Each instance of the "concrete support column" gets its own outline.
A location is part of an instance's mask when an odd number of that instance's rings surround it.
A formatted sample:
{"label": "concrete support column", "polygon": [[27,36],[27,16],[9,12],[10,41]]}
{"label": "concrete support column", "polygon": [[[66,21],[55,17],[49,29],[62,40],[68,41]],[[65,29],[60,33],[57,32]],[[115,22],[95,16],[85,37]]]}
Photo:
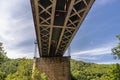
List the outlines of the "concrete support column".
{"label": "concrete support column", "polygon": [[43,58],[37,58],[36,61],[36,67],[40,72],[41,73],[45,73],[47,77],[48,80],[71,80],[70,71],[70,57],[47,57]]}

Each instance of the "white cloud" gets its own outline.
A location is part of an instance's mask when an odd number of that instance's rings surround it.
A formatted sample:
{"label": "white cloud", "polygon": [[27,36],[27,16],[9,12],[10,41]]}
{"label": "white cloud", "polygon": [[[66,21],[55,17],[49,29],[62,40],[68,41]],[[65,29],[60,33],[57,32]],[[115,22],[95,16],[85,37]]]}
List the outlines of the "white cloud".
{"label": "white cloud", "polygon": [[14,58],[12,59],[19,58],[23,58],[24,57],[29,58],[33,58],[33,53],[26,54],[22,54],[24,53],[16,50],[8,50],[9,53],[6,55],[10,57],[8,58]]}
{"label": "white cloud", "polygon": [[[28,48],[29,47],[17,47],[17,45],[18,45],[25,41],[26,41],[26,42],[30,40],[34,40],[35,37],[33,24],[32,17],[31,13],[33,13],[30,10],[29,0],[6,0],[8,1],[4,0],[0,0],[0,42],[3,42],[4,44],[5,49],[7,52],[8,57],[13,57],[11,58],[17,57],[15,58],[22,56],[20,57],[25,56],[23,57],[31,55],[32,51],[31,53]],[[26,48],[26,52],[27,51],[29,52],[24,53],[24,52],[23,48],[24,49]],[[32,46],[33,42],[31,41],[31,46],[34,47]],[[24,6],[25,5],[27,6]]]}
{"label": "white cloud", "polygon": [[75,56],[85,54],[94,55],[92,56],[105,54],[111,53],[111,49],[114,47],[115,43],[114,41],[111,45],[111,42],[110,44],[106,44],[105,46],[105,44],[101,46],[98,48],[98,47],[93,49],[81,51],[79,52],[75,52],[71,54],[71,56]]}
{"label": "white cloud", "polygon": [[113,61],[101,62],[97,62],[97,64],[114,64],[119,63],[120,65],[120,60],[113,60]]}
{"label": "white cloud", "polygon": [[78,55],[80,56],[72,56],[71,55],[72,59],[79,60],[87,60],[85,59],[90,60],[97,60],[97,57],[93,56],[88,56],[84,55],[86,56],[82,55]]}
{"label": "white cloud", "polygon": [[108,62],[110,59],[112,64],[113,56],[110,54],[112,53],[111,50],[117,43],[117,41],[109,41],[111,42],[102,45],[96,48],[90,50],[86,50],[72,53],[71,55],[72,59],[81,60],[89,62],[93,62],[97,63],[95,62],[100,63],[105,63],[103,62],[108,63]]}
{"label": "white cloud", "polygon": [[85,54],[98,55],[109,53],[111,53],[111,47],[103,47],[101,48],[97,48],[90,50],[83,51],[77,52],[72,54],[72,56],[76,56],[82,54],[80,55]]}

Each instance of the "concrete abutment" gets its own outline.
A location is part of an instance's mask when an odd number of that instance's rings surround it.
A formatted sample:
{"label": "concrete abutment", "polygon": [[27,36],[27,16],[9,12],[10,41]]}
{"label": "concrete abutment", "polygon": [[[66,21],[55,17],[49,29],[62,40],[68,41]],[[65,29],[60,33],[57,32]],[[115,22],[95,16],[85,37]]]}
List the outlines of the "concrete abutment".
{"label": "concrete abutment", "polygon": [[47,77],[47,80],[71,80],[70,71],[70,57],[47,57],[43,58],[44,57],[40,58],[34,58],[34,67],[38,69],[40,73],[40,74],[45,73]]}

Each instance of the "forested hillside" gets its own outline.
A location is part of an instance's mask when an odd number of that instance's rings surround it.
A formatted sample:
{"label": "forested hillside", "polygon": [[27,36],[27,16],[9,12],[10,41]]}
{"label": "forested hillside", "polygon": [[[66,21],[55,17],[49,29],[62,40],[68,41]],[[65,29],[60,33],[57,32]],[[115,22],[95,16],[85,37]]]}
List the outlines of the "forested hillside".
{"label": "forested hillside", "polygon": [[112,80],[111,77],[111,73],[114,65],[101,64],[87,63],[79,61],[71,60],[71,71],[73,79],[74,80]]}
{"label": "forested hillside", "polygon": [[31,80],[32,71],[32,67],[33,61],[32,59],[20,58],[22,59],[10,59],[5,55],[7,54],[4,49],[2,43],[0,43],[0,80]]}
{"label": "forested hillside", "polygon": [[23,58],[19,59],[9,59],[0,65],[0,80],[31,80],[32,68],[32,64],[33,64],[31,59],[28,59]]}
{"label": "forested hillside", "polygon": [[71,60],[71,68],[72,80],[120,80],[120,64],[99,64],[91,63],[87,63],[80,61]]}
{"label": "forested hillside", "polygon": [[[72,77],[73,79],[71,80],[120,80],[120,79],[114,79],[114,77],[115,74],[119,76],[117,77],[120,77],[119,74],[120,76],[120,68],[119,70],[120,65],[116,64],[117,65],[111,65],[101,64],[87,63],[79,61],[71,60],[71,71]],[[31,80],[32,72],[32,65],[33,63],[31,59],[28,59],[23,58],[19,59],[8,59],[0,65],[0,80]],[[119,67],[116,67],[117,66]],[[113,74],[114,72],[114,75]]]}
{"label": "forested hillside", "polygon": [[[87,63],[80,61],[71,60],[71,72],[72,80],[120,80],[120,64],[99,64],[91,63]],[[0,80],[32,80],[31,75],[32,77],[32,71],[33,59],[20,58],[18,59],[11,59],[7,58],[6,53],[3,48],[2,45],[2,43],[0,43]],[[45,74],[39,75],[38,72],[37,70],[34,76],[38,79],[33,79],[36,80],[46,80],[46,76],[47,77]]]}

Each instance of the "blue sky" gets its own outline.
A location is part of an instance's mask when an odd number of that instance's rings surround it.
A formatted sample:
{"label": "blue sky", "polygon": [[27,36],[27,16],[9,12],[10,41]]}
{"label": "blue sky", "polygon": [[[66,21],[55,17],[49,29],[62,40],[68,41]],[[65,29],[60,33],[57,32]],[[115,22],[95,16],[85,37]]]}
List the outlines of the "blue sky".
{"label": "blue sky", "polygon": [[[71,44],[71,58],[88,62],[93,62],[102,64],[103,63],[113,63],[120,62],[120,60],[115,60],[113,59],[113,55],[111,55],[111,49],[115,46],[117,45],[118,41],[116,37],[117,34],[120,34],[120,9],[119,0],[96,0],[89,13],[82,24],[76,35],[73,40]],[[0,0],[0,42],[3,42],[4,44],[5,49],[7,52],[7,56],[11,58],[18,58],[23,57],[32,58],[34,54],[34,45],[35,35],[33,22],[31,8],[29,0]]]}

